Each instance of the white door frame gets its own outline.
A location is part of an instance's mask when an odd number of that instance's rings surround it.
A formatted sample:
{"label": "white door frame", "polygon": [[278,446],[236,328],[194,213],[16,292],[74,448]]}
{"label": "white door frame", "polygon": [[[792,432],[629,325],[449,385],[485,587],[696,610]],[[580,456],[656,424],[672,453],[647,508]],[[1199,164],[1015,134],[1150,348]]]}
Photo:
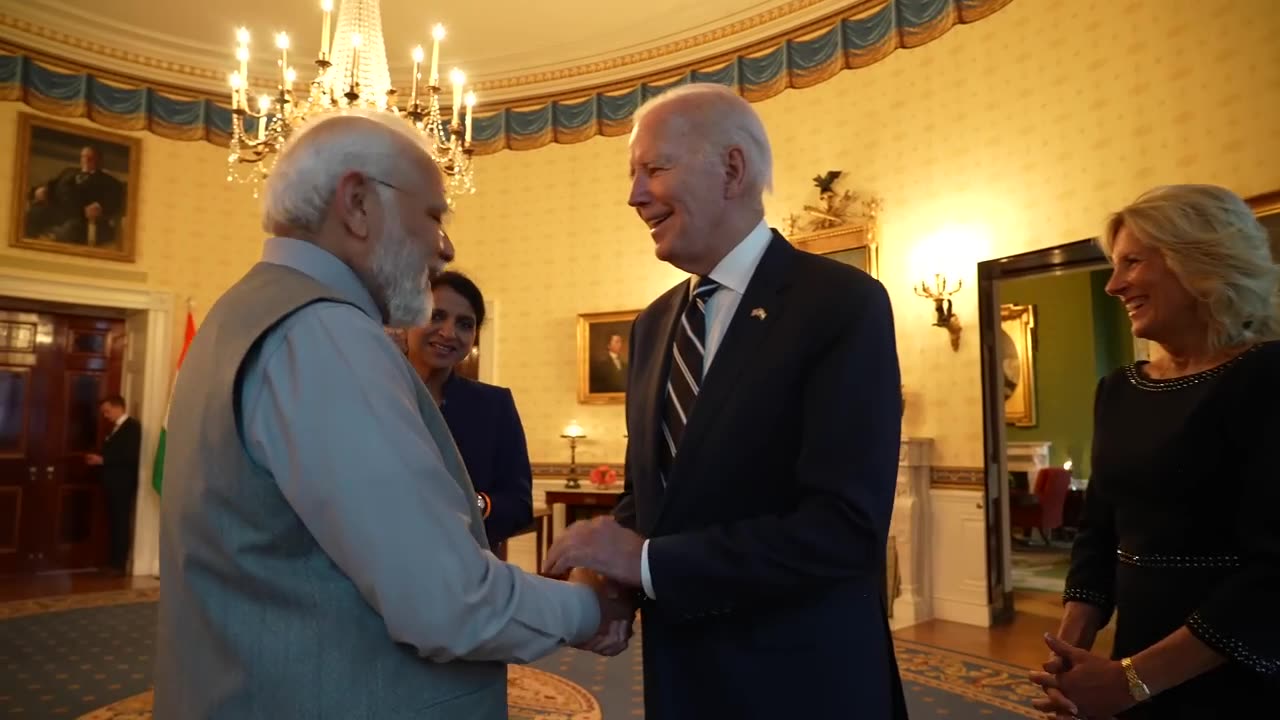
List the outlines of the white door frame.
{"label": "white door frame", "polygon": [[0,295],[39,301],[114,308],[146,313],[146,340],[143,355],[143,388],[122,387],[124,397],[141,395],[141,405],[132,409],[143,429],[133,542],[132,575],[157,576],[159,571],[159,499],[152,488],[150,475],[158,436],[166,411],[172,367],[172,337],[174,322],[174,294],[140,288],[104,286],[81,280],[0,269]]}

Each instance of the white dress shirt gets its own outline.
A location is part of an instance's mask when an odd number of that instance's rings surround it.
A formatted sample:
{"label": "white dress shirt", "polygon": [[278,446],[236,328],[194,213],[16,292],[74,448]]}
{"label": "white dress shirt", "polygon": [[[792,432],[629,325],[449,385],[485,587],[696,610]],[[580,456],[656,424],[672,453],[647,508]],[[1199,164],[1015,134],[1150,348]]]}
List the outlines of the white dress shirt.
{"label": "white dress shirt", "polygon": [[[762,219],[756,227],[716,265],[708,277],[721,285],[705,303],[705,326],[703,374],[705,379],[720,344],[762,257],[772,238],[772,232],[766,221]],[[656,599],[652,583],[648,560],[649,540],[643,543],[641,575],[644,592],[651,599]],[[692,275],[689,280],[691,294],[700,278]]]}

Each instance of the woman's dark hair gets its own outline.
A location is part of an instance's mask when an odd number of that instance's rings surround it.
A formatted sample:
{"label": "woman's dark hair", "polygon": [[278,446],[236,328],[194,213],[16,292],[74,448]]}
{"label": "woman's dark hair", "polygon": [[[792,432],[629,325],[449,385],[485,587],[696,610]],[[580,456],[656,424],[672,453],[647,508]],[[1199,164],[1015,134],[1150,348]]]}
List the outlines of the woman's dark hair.
{"label": "woman's dark hair", "polygon": [[432,280],[432,289],[443,287],[449,288],[464,298],[472,307],[475,313],[476,326],[478,330],[483,324],[486,313],[483,296],[477,285],[465,275],[455,271],[445,271]]}

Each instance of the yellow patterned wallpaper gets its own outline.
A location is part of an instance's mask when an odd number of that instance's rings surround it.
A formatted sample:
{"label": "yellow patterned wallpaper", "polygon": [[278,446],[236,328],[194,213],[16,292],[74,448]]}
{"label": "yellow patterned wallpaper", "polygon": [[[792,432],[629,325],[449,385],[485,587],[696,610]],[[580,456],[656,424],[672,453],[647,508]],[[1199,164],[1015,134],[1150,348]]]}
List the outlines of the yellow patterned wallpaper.
{"label": "yellow patterned wallpaper", "polygon": [[[773,222],[811,198],[811,176],[842,168],[847,187],[874,192],[884,200],[880,272],[894,299],[907,400],[906,433],[936,438],[936,465],[980,466],[982,446],[975,295],[975,262],[1095,235],[1105,213],[1157,182],[1219,182],[1247,195],[1280,188],[1280,137],[1273,128],[1280,111],[1280,19],[1271,0],[1019,0],[979,24],[957,27],[941,39],[808,89],[788,91],[758,106],[771,133],[776,157],[775,193],[766,204]],[[477,160],[479,193],[463,200],[451,229],[458,247],[458,268],[473,274],[495,306],[484,352],[494,355],[497,381],[514,389],[535,462],[568,460],[560,429],[572,418],[590,435],[577,454],[582,462],[620,461],[625,444],[621,406],[580,406],[576,400],[576,314],[639,308],[682,276],[654,259],[648,234],[627,205],[626,138],[597,138],[584,143],[493,155]],[[204,143],[180,143],[144,134],[137,265],[83,262],[0,246],[0,265],[56,262],[69,275],[105,269],[144,272],[146,286],[194,298],[198,315],[259,256],[258,206],[245,188],[225,183],[225,151]],[[931,326],[931,304],[910,292],[915,280],[939,270],[960,273],[966,286],[955,302],[965,329],[959,353],[951,352],[945,331]],[[11,156],[19,104],[4,103],[0,116],[0,228],[10,228]]]}
{"label": "yellow patterned wallpaper", "polygon": [[[70,276],[80,283],[91,277],[104,284],[132,287],[142,284],[153,290],[173,292],[175,298],[174,359],[182,341],[186,298],[191,297],[198,322],[215,299],[248,269],[260,254],[261,240],[259,207],[247,188],[226,183],[226,150],[206,143],[169,141],[147,133],[130,133],[142,142],[137,225],[137,262],[129,263],[92,260],[9,247],[7,240],[0,244],[0,263],[19,271]],[[18,112],[39,114],[24,105],[0,103],[0,226],[7,237],[12,227],[13,152],[16,141]],[[86,121],[74,121],[99,130],[103,129]]]}
{"label": "yellow patterned wallpaper", "polygon": [[[1106,213],[1155,183],[1192,181],[1222,183],[1246,195],[1280,188],[1280,135],[1273,130],[1280,113],[1280,18],[1271,0],[1071,0],[1019,0],[979,23],[955,28],[939,40],[805,90],[790,90],[757,106],[770,132],[776,157],[775,194],[766,204],[773,223],[811,198],[810,177],[829,169],[843,169],[845,186],[875,192],[884,199],[880,274],[893,296],[907,399],[905,433],[936,438],[936,465],[981,466],[982,432],[975,293],[977,261],[1094,236]],[[497,381],[514,389],[535,460],[567,460],[568,450],[558,431],[572,418],[590,435],[577,452],[584,461],[620,460],[624,446],[621,406],[583,406],[576,403],[574,358],[576,313],[640,308],[681,276],[653,258],[646,230],[626,205],[626,138],[598,138],[586,143],[488,156],[478,163],[482,190],[462,203],[454,230],[460,268],[471,271],[497,305]],[[931,326],[932,303],[912,295],[911,284],[936,270],[960,271],[966,286],[955,302],[965,328],[959,353],[950,350],[946,331]]]}

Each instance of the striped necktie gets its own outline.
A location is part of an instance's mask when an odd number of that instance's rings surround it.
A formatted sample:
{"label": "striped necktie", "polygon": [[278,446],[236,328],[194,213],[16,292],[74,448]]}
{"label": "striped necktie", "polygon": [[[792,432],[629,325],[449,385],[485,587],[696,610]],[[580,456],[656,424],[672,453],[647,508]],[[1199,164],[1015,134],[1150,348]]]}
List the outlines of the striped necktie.
{"label": "striped necktie", "polygon": [[707,277],[701,277],[694,289],[676,329],[672,352],[672,359],[667,386],[663,420],[664,452],[663,459],[666,470],[663,474],[664,486],[688,420],[691,416],[703,378],[706,325],[705,304],[721,285]]}

